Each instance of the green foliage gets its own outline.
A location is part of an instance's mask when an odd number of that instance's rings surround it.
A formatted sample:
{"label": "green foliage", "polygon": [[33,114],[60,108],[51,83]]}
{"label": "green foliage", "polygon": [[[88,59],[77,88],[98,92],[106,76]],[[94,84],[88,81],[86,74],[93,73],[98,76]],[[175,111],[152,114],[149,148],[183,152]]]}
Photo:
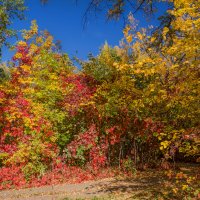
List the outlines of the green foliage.
{"label": "green foliage", "polygon": [[[199,7],[198,1],[190,0],[174,0],[174,9],[167,11],[173,17],[170,28],[166,26],[161,30],[162,38],[162,45],[157,43],[158,36],[154,33],[151,37],[148,30],[143,29],[138,30],[136,23],[132,16],[128,16],[130,21],[124,31],[124,38],[120,47],[111,48],[107,43],[101,48],[100,53],[96,57],[90,56],[89,61],[81,63],[83,67],[81,71],[75,72],[75,68],[67,55],[57,51],[52,36],[47,32],[38,35],[38,26],[34,20],[30,30],[23,31],[23,41],[19,41],[16,46],[16,53],[13,58],[16,67],[8,69],[5,65],[1,67],[0,98],[0,135],[2,141],[0,145],[0,162],[3,172],[8,173],[2,168],[8,166],[19,166],[25,177],[28,180],[35,176],[41,176],[52,169],[53,164],[59,166],[57,170],[67,165],[86,166],[97,172],[100,167],[116,165],[134,173],[138,169],[160,166],[164,168],[171,168],[167,161],[173,161],[187,157],[191,160],[199,162],[200,150],[199,120],[200,114],[199,50],[200,44],[198,38],[200,38]],[[197,193],[187,185],[181,194],[187,194],[191,191]]]}
{"label": "green foliage", "polygon": [[0,82],[2,82],[8,79],[9,79],[10,75],[10,71],[8,67],[7,67],[5,63],[1,63],[0,66]]}
{"label": "green foliage", "polygon": [[10,27],[11,23],[12,25],[12,20],[15,18],[17,18],[21,20],[24,19],[24,11],[27,9],[24,4],[24,0],[1,0],[0,3],[0,59],[1,57],[2,52],[1,52],[3,45],[9,46],[9,44],[7,41],[8,38],[13,36],[17,33],[12,29]]}

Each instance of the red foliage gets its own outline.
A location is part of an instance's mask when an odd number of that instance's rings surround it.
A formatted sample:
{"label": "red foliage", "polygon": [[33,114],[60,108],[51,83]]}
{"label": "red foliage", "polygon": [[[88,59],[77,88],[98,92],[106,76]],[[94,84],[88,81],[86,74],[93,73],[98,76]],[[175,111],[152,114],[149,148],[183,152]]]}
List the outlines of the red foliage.
{"label": "red foliage", "polygon": [[66,95],[64,100],[63,102],[65,105],[68,104],[70,105],[69,112],[73,115],[75,115],[80,103],[86,103],[92,97],[96,90],[94,78],[93,80],[91,77],[84,75],[71,75],[69,76],[63,80],[63,85],[64,89],[66,86],[72,85],[73,89],[70,94]]}
{"label": "red foliage", "polygon": [[99,169],[101,167],[105,166],[106,162],[106,155],[108,147],[108,143],[106,143],[106,140],[101,140],[101,142],[98,141],[100,137],[100,136],[97,130],[96,131],[96,127],[93,123],[87,131],[81,134],[75,139],[67,146],[68,150],[73,158],[76,158],[78,148],[83,147],[85,152],[86,152],[84,156],[86,156],[88,160],[88,162],[93,168],[95,170]]}
{"label": "red foliage", "polygon": [[13,58],[14,61],[19,61],[21,65],[22,64],[25,64],[30,65],[32,61],[31,57],[28,55],[29,51],[29,46],[27,45],[23,45],[25,44],[21,45],[19,43],[16,47],[17,52],[21,54],[22,56],[21,58],[17,58],[15,55]]}
{"label": "red foliage", "polygon": [[113,177],[116,173],[120,173],[117,170],[113,169],[114,170],[109,169],[97,170],[95,174],[91,171],[89,170],[85,170],[75,166],[69,166],[65,164],[59,159],[58,160],[53,162],[52,165],[52,170],[50,170],[41,177],[39,178],[36,176],[31,177],[29,181],[25,179],[25,178],[21,170],[22,166],[18,166],[6,167],[0,168],[0,190],[9,189],[14,189],[33,187],[38,187],[46,185],[58,184],[65,183],[79,183],[84,181],[95,180],[104,178]]}

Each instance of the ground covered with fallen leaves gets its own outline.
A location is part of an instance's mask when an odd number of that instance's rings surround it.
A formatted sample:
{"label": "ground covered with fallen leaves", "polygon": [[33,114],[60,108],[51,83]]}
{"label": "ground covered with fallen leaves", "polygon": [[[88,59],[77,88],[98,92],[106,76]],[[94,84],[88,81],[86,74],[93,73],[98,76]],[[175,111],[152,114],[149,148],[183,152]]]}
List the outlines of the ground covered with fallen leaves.
{"label": "ground covered with fallen leaves", "polygon": [[[131,176],[125,176],[119,175],[115,177],[107,178],[102,179],[70,184],[68,183],[57,185],[52,185],[35,188],[24,189],[16,190],[6,190],[0,192],[0,199],[9,200],[69,200],[73,199],[78,200],[82,200],[89,199],[94,200],[115,199],[119,200],[130,199],[161,199],[181,199],[181,197],[172,197],[171,190],[173,193],[173,186],[175,189],[176,185],[177,179],[172,180],[169,175],[170,171],[167,172],[162,170],[158,170],[152,169],[153,170],[141,171],[137,172]],[[189,176],[195,175],[198,176],[199,170],[199,165],[195,164],[189,164],[183,163],[178,165],[178,169],[176,172],[179,176],[183,173]],[[199,185],[198,181],[195,186],[198,190]],[[197,199],[200,197],[197,194]],[[183,176],[181,180],[183,183]]]}

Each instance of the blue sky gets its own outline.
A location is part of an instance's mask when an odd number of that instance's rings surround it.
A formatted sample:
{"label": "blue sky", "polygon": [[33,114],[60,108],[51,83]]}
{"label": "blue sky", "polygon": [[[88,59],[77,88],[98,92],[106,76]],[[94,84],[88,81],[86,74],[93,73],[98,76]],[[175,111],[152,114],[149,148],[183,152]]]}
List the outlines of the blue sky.
{"label": "blue sky", "polygon": [[[83,16],[88,4],[88,0],[78,1],[78,5],[76,5],[75,0],[49,0],[49,3],[45,5],[40,4],[39,0],[26,0],[26,5],[28,6],[28,10],[25,14],[27,19],[22,21],[16,20],[13,21],[12,29],[13,28],[17,30],[28,29],[30,26],[32,20],[36,19],[40,30],[47,30],[53,35],[55,40],[61,40],[62,50],[67,53],[70,57],[77,56],[82,59],[86,59],[88,54],[89,53],[98,54],[100,48],[106,41],[112,46],[118,45],[120,40],[123,36],[122,31],[124,23],[123,20],[117,21],[106,21],[105,17],[105,13],[99,13],[96,18],[93,14],[89,15],[89,20],[86,28],[83,30]],[[138,21],[139,19],[139,26],[144,28],[148,24],[154,25],[158,24],[157,19],[156,21],[157,16],[164,12],[167,7],[163,5],[159,5],[157,14],[151,18],[151,20],[147,22],[147,20],[143,14],[139,12],[135,16]],[[3,61],[7,61],[11,58],[13,53],[4,48],[3,51]],[[14,39],[10,42],[15,43]]]}

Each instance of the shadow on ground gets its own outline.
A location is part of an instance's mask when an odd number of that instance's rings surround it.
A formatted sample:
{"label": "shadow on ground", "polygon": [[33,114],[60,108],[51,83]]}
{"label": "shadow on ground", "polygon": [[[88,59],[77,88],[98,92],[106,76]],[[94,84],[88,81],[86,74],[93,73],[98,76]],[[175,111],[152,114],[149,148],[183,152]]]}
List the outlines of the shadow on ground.
{"label": "shadow on ground", "polygon": [[122,195],[124,199],[126,195],[126,199],[132,198],[137,199],[137,198],[142,199],[150,199],[160,194],[161,185],[163,184],[165,180],[163,177],[163,173],[159,172],[157,173],[153,172],[147,172],[141,173],[135,177],[129,178],[123,179],[125,178],[120,178],[107,182],[103,182],[89,186],[87,189],[87,194],[96,196],[98,193],[117,196],[115,195]]}
{"label": "shadow on ground", "polygon": [[[129,178],[120,177],[110,178],[100,180],[85,182],[78,184],[66,184],[50,186],[46,186],[38,188],[33,188],[17,190],[9,190],[0,192],[0,199],[5,200],[69,200],[73,199],[78,200],[85,200],[89,199],[94,200],[125,200],[132,199],[136,200],[157,199],[158,196],[162,196],[163,191],[167,190],[163,187],[167,180],[166,176],[164,175],[164,171],[160,170],[147,170],[149,171],[138,172],[136,175]],[[199,165],[193,165],[184,163],[184,164],[179,166],[184,173],[193,174],[198,173]]]}

